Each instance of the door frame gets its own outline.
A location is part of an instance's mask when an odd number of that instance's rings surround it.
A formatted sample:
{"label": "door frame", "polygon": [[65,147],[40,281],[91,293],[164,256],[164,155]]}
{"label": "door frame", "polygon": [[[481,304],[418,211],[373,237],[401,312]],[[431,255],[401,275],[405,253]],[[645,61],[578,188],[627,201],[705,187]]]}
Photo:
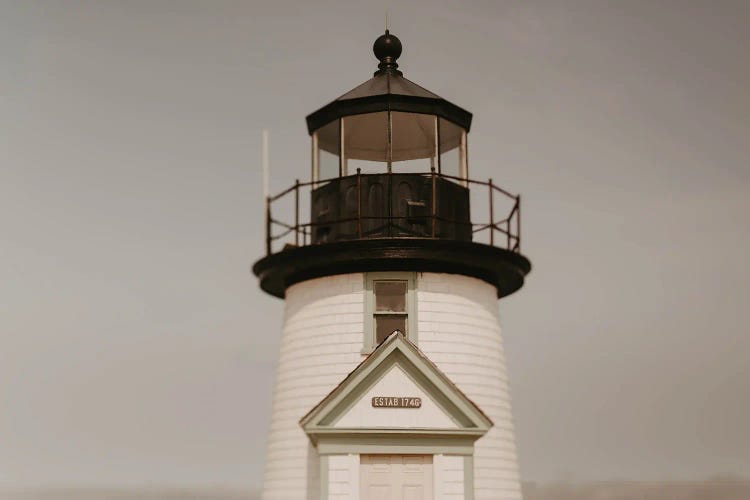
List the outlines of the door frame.
{"label": "door frame", "polygon": [[[436,453],[396,453],[385,451],[381,453],[342,453],[319,455],[319,470],[320,478],[319,482],[320,490],[320,499],[327,500],[329,492],[329,458],[334,455],[341,456],[348,456],[353,463],[356,459],[356,467],[352,467],[352,482],[357,482],[354,486],[356,493],[355,498],[359,499],[361,456],[363,454],[410,455],[431,455],[433,463],[433,489],[435,480],[438,476],[435,470],[436,455],[449,455],[456,456],[452,453],[444,453],[440,452]],[[464,500],[475,500],[474,481],[474,460],[473,453],[466,455],[462,455],[463,461],[463,474]],[[382,448],[386,450],[389,448]]]}

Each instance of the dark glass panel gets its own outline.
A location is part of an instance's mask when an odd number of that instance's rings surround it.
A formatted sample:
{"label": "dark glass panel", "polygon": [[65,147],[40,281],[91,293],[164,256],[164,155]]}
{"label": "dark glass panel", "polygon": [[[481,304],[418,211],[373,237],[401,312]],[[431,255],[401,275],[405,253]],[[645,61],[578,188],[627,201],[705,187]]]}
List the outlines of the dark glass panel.
{"label": "dark glass panel", "polygon": [[407,315],[376,315],[376,343],[379,344],[389,336],[393,331],[398,330],[406,335],[406,325]]}
{"label": "dark glass panel", "polygon": [[374,289],[376,301],[376,311],[381,312],[405,312],[406,308],[406,303],[407,283],[404,281],[376,281],[374,285]]}

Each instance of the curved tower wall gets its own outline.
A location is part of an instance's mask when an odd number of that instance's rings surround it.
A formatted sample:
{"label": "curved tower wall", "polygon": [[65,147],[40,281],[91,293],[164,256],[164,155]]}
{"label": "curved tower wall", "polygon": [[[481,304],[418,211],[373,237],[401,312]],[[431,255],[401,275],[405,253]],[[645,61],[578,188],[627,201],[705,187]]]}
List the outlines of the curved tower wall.
{"label": "curved tower wall", "polygon": [[299,500],[308,498],[308,488],[313,491],[318,479],[307,475],[317,475],[318,467],[308,438],[299,424],[299,420],[316,405],[352,371],[363,359],[361,352],[364,333],[364,289],[362,272],[318,278],[298,283],[286,289],[284,320],[273,398],[272,419],[268,442],[262,500]]}
{"label": "curved tower wall", "polygon": [[[342,381],[365,357],[361,354],[364,332],[364,277],[362,272],[307,280],[289,287],[286,292],[284,323],[273,400],[272,420],[269,436],[262,498],[288,500],[305,498],[316,489],[319,481],[316,455],[299,423],[300,419]],[[432,273],[417,273],[418,347],[471,399],[487,414],[494,424],[488,433],[476,442],[474,454],[474,490],[476,499],[517,500],[521,497],[506,370],[500,328],[496,288],[480,280],[459,275]]]}
{"label": "curved tower wall", "polygon": [[474,454],[474,491],[476,500],[502,500],[521,499],[520,483],[506,367],[500,327],[497,294],[495,287],[479,279],[454,274],[422,273],[418,275],[417,295],[419,347],[431,361],[437,365],[495,424],[488,433],[476,442]]}

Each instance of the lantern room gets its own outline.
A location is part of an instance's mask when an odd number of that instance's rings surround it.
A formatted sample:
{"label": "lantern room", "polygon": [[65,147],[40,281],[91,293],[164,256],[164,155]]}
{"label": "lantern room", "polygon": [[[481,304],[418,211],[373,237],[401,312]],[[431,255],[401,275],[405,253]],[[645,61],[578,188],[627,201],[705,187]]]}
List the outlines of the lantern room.
{"label": "lantern room", "polygon": [[[431,237],[471,240],[468,187],[467,136],[471,121],[471,114],[403,77],[397,62],[402,50],[400,39],[386,31],[373,45],[373,52],[380,62],[374,77],[307,117],[307,121],[312,140],[312,183],[316,189],[312,196],[311,219],[316,225],[310,236],[315,243],[378,237]],[[424,174],[438,175],[430,179]]]}
{"label": "lantern room", "polygon": [[402,51],[401,41],[387,31],[374,42],[373,51],[381,63],[372,78],[307,117],[308,128],[312,138],[312,180],[353,174],[359,169],[361,173],[428,173],[433,167],[437,172],[466,179],[468,175],[466,136],[471,124],[471,114],[403,77],[396,62]]}

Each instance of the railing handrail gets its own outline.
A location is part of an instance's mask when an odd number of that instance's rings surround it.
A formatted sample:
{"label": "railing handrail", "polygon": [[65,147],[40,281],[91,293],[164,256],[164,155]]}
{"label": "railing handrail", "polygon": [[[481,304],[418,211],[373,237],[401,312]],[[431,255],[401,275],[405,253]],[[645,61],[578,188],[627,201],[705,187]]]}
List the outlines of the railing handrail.
{"label": "railing handrail", "polygon": [[[373,173],[362,173],[358,168],[356,173],[348,176],[337,176],[326,179],[302,182],[298,180],[288,188],[272,196],[266,197],[266,251],[269,256],[272,252],[272,243],[294,232],[294,245],[300,246],[300,233],[302,237],[302,247],[312,243],[313,229],[318,226],[343,224],[357,221],[357,238],[363,238],[362,222],[376,220],[391,223],[395,220],[404,220],[404,215],[363,216],[361,209],[361,178],[371,176],[399,176],[403,175],[423,177],[432,181],[432,199],[430,215],[420,216],[431,220],[431,229],[428,236],[418,236],[422,238],[436,238],[435,226],[438,221],[449,223],[471,225],[471,235],[484,231],[489,230],[490,245],[497,246],[494,236],[495,231],[506,236],[506,249],[515,252],[520,252],[520,195],[515,195],[501,188],[490,179],[485,181],[454,176],[436,171],[433,167],[430,172],[404,173],[391,172]],[[312,222],[299,222],[299,195],[301,189],[310,187],[312,191],[325,184],[344,178],[353,178],[357,177],[357,216],[340,218],[335,220]],[[489,223],[474,223],[470,221],[451,219],[436,214],[436,179],[447,179],[463,185],[468,189],[470,185],[482,186],[488,188],[489,200]],[[272,204],[290,193],[294,193],[294,225],[271,217]],[[494,220],[494,193],[502,194],[513,201],[513,207],[504,219]],[[271,234],[274,224],[286,229],[277,235]],[[310,243],[306,240],[309,235]]]}

